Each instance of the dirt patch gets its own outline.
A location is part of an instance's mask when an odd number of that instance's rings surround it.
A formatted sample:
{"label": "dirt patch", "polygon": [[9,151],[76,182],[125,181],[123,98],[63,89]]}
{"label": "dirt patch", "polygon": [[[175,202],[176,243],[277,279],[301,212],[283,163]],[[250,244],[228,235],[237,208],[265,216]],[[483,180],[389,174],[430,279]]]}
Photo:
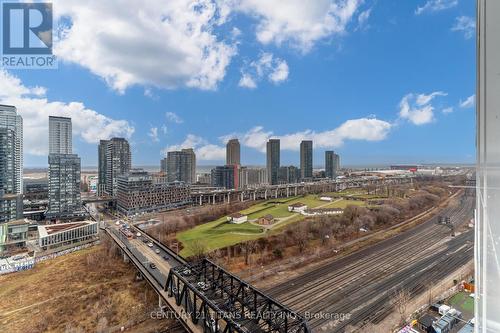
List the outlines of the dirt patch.
{"label": "dirt patch", "polygon": [[119,330],[123,326],[129,331],[138,325],[146,325],[153,332],[171,326],[173,322],[153,320],[148,316],[158,302],[157,296],[145,281],[136,281],[136,270],[114,253],[116,249],[104,244],[37,264],[34,269],[0,277],[0,332],[111,332]]}

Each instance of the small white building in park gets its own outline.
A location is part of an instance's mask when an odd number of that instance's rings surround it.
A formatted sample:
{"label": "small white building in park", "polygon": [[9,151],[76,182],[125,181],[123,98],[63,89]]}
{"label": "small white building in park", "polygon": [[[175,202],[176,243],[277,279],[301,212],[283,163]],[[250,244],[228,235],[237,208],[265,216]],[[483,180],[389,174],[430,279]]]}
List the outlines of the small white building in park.
{"label": "small white building in park", "polygon": [[235,213],[233,214],[232,214],[227,217],[227,221],[231,223],[240,224],[246,222],[248,219],[247,215],[244,215],[239,213]]}
{"label": "small white building in park", "polygon": [[298,202],[293,204],[292,204],[288,206],[288,211],[291,212],[296,212],[301,213],[308,208],[307,205],[304,204],[300,202]]}
{"label": "small white building in park", "polygon": [[300,213],[303,215],[306,216],[327,215],[338,215],[343,213],[343,209],[341,208],[319,208],[317,209],[307,209]]}
{"label": "small white building in park", "polygon": [[332,197],[327,196],[323,196],[319,198],[321,199],[319,200],[323,201],[327,201],[331,202],[333,200]]}

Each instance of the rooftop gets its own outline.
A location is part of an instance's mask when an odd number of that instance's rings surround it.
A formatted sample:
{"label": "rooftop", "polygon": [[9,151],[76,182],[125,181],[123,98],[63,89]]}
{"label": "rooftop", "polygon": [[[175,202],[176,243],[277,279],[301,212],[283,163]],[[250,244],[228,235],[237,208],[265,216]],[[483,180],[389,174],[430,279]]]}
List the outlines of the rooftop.
{"label": "rooftop", "polygon": [[307,206],[303,203],[299,202],[295,203],[292,204],[288,206],[290,207],[300,207]]}
{"label": "rooftop", "polygon": [[38,228],[39,236],[42,237],[46,237],[46,236],[66,231],[84,226],[89,225],[96,223],[97,222],[89,221],[83,221],[79,222],[75,222],[63,223],[48,225],[39,225]]}

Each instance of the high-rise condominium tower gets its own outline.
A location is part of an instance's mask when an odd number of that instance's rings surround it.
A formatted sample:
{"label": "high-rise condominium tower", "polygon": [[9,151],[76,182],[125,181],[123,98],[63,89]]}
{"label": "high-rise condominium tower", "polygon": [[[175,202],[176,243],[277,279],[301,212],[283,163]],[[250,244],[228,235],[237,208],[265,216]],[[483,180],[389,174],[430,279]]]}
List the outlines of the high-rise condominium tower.
{"label": "high-rise condominium tower", "polygon": [[46,214],[48,218],[70,218],[82,214],[82,210],[80,192],[80,185],[81,163],[80,159],[77,154],[72,154],[72,126],[70,118],[49,116],[49,155],[48,159],[49,167],[48,173],[49,183],[49,199],[48,210]]}
{"label": "high-rise condominium tower", "polygon": [[167,177],[169,182],[182,181],[188,183],[196,183],[196,156],[194,150],[191,148],[187,149],[183,149],[180,151],[172,151],[167,153],[167,157],[162,163],[163,166],[166,166]]}
{"label": "high-rise condominium tower", "polygon": [[266,151],[267,158],[266,160],[266,164],[269,184],[274,185],[279,184],[278,174],[279,176],[280,158],[280,139],[271,139],[267,142]]}
{"label": "high-rise condominium tower", "polygon": [[308,179],[312,178],[313,174],[313,142],[310,140],[303,140],[300,145],[300,167],[301,179]]}
{"label": "high-rise condominium tower", "polygon": [[238,140],[239,139],[232,139],[227,142],[226,147],[226,165],[240,165],[240,144]]}
{"label": "high-rise condominium tower", "polygon": [[71,118],[63,117],[49,116],[49,154],[72,154],[72,127]]}
{"label": "high-rise condominium tower", "polygon": [[16,107],[7,105],[0,105],[0,223],[5,222],[22,217],[23,162],[23,120],[21,116],[17,114]]}
{"label": "high-rise condominium tower", "polygon": [[340,168],[340,158],[338,154],[336,154],[332,151],[325,151],[325,176],[328,178],[335,179],[337,176],[338,171]]}
{"label": "high-rise condominium tower", "polygon": [[98,149],[98,155],[99,159],[98,164],[98,191],[99,195],[105,194],[115,196],[117,187],[117,176],[119,175],[128,173],[131,168],[131,155],[130,146],[127,140],[123,138],[113,138],[109,140],[101,140]]}

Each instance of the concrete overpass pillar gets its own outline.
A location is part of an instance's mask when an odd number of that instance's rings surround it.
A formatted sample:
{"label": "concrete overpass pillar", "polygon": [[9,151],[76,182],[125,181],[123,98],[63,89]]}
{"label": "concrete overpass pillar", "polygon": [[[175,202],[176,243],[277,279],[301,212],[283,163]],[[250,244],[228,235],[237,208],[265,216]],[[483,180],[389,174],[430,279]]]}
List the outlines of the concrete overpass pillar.
{"label": "concrete overpass pillar", "polygon": [[289,187],[287,187],[286,190],[286,197],[289,197]]}
{"label": "concrete overpass pillar", "polygon": [[254,190],[253,195],[253,199],[255,202],[256,198],[256,190]]}
{"label": "concrete overpass pillar", "polygon": [[200,195],[199,202],[200,207],[202,205],[202,201],[203,195]]}
{"label": "concrete overpass pillar", "polygon": [[267,200],[267,188],[264,193],[264,199]]}
{"label": "concrete overpass pillar", "polygon": [[295,191],[295,196],[297,196],[297,192],[298,188],[299,187],[295,186],[295,189],[294,193]]}
{"label": "concrete overpass pillar", "polygon": [[213,195],[213,204],[215,205],[216,200],[216,196],[214,193]]}

